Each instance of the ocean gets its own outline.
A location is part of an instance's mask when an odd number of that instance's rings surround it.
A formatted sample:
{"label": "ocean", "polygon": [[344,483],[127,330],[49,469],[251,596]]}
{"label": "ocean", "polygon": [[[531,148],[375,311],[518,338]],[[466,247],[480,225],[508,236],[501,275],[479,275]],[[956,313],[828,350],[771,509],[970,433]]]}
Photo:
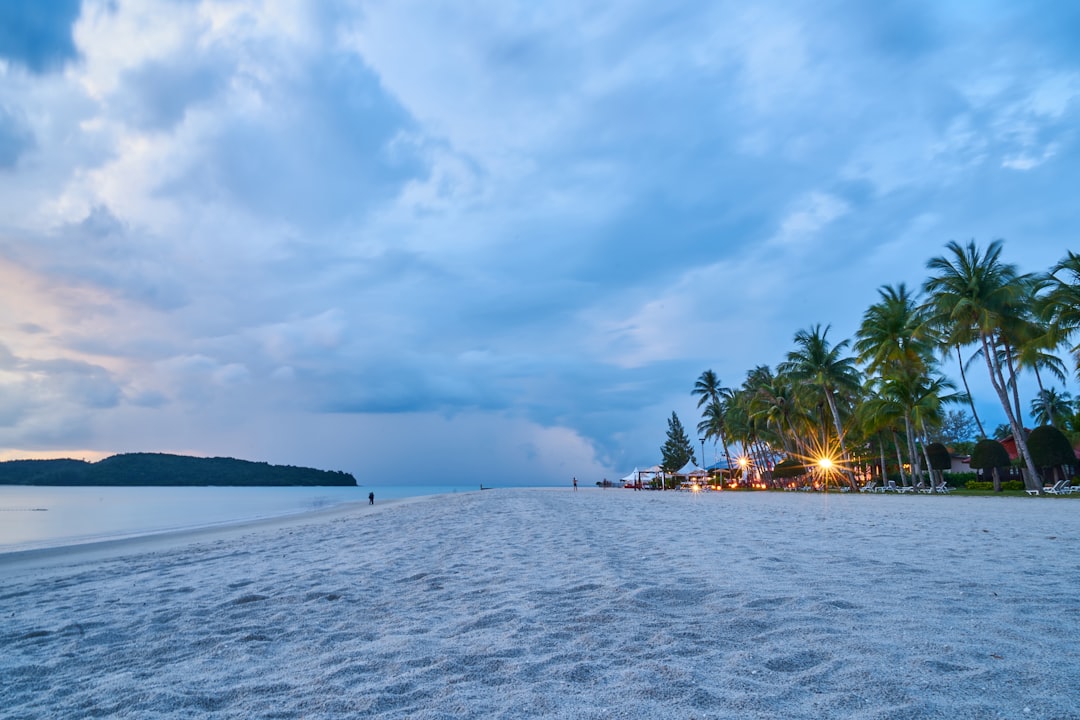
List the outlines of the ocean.
{"label": "ocean", "polygon": [[186,529],[209,527],[313,511],[351,502],[367,502],[368,492],[375,492],[376,501],[475,490],[479,487],[423,486],[301,487],[57,487],[0,485],[0,553],[78,544]]}

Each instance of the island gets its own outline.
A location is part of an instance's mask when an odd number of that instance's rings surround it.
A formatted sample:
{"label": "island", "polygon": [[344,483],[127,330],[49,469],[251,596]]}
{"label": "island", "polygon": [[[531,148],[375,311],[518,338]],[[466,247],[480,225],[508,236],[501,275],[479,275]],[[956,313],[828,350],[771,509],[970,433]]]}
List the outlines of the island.
{"label": "island", "polygon": [[111,456],[96,462],[72,459],[16,460],[0,462],[0,485],[77,486],[357,486],[356,478],[350,473],[280,465],[218,457],[207,458],[160,453],[128,453]]}

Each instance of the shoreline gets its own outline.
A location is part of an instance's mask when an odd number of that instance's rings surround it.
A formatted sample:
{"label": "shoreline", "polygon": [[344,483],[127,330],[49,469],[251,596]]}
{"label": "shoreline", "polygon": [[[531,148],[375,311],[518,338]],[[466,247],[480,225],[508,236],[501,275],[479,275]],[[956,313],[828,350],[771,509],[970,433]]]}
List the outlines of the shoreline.
{"label": "shoreline", "polygon": [[374,507],[365,500],[344,502],[327,508],[311,509],[267,517],[224,522],[207,525],[143,532],[129,535],[15,550],[0,550],[0,572],[12,575],[111,559],[129,554],[172,550],[188,544],[232,538],[264,530],[271,531],[324,522],[361,513],[370,514],[391,506],[441,497],[442,493],[380,500]]}

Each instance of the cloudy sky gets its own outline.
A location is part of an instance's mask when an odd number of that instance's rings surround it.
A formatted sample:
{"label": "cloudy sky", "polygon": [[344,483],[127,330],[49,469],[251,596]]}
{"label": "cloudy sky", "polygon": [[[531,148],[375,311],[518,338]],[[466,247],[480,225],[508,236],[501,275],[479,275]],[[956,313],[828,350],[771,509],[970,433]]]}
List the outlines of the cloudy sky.
{"label": "cloudy sky", "polygon": [[[415,482],[557,483],[613,477],[655,462],[673,409],[691,429],[699,419],[689,389],[704,368],[737,386],[752,366],[781,362],[797,330],[822,322],[836,341],[851,336],[880,284],[923,281],[926,262],[950,241],[1005,239],[1005,259],[1025,270],[1045,270],[1076,245],[1080,216],[1080,5],[1047,2],[517,2],[209,0],[10,0],[0,10],[0,457],[96,456],[133,451],[186,452],[348,470],[364,482],[384,482],[402,472]],[[986,386],[974,385],[990,426],[1005,420]]]}

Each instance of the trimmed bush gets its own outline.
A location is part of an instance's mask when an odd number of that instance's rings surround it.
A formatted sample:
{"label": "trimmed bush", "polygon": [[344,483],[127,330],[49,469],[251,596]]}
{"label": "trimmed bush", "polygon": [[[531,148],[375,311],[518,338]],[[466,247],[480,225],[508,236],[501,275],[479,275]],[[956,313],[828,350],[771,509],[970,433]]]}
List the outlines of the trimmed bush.
{"label": "trimmed bush", "polygon": [[777,463],[773,470],[773,477],[779,479],[786,479],[800,476],[806,473],[806,468],[804,464],[793,458],[788,458],[778,463]]}
{"label": "trimmed bush", "polygon": [[951,457],[949,451],[943,444],[935,442],[926,446],[926,453],[929,459],[931,469],[939,471],[949,470],[951,467]]}
{"label": "trimmed bush", "polygon": [[1044,468],[1076,464],[1076,458],[1071,444],[1065,435],[1058,429],[1050,425],[1044,425],[1034,429],[1028,437],[1028,447],[1036,467]]}
{"label": "trimmed bush", "polygon": [[970,461],[970,466],[974,469],[987,469],[1008,467],[1010,463],[1008,453],[1003,445],[998,441],[990,439],[983,439],[978,442],[973,450]]}

